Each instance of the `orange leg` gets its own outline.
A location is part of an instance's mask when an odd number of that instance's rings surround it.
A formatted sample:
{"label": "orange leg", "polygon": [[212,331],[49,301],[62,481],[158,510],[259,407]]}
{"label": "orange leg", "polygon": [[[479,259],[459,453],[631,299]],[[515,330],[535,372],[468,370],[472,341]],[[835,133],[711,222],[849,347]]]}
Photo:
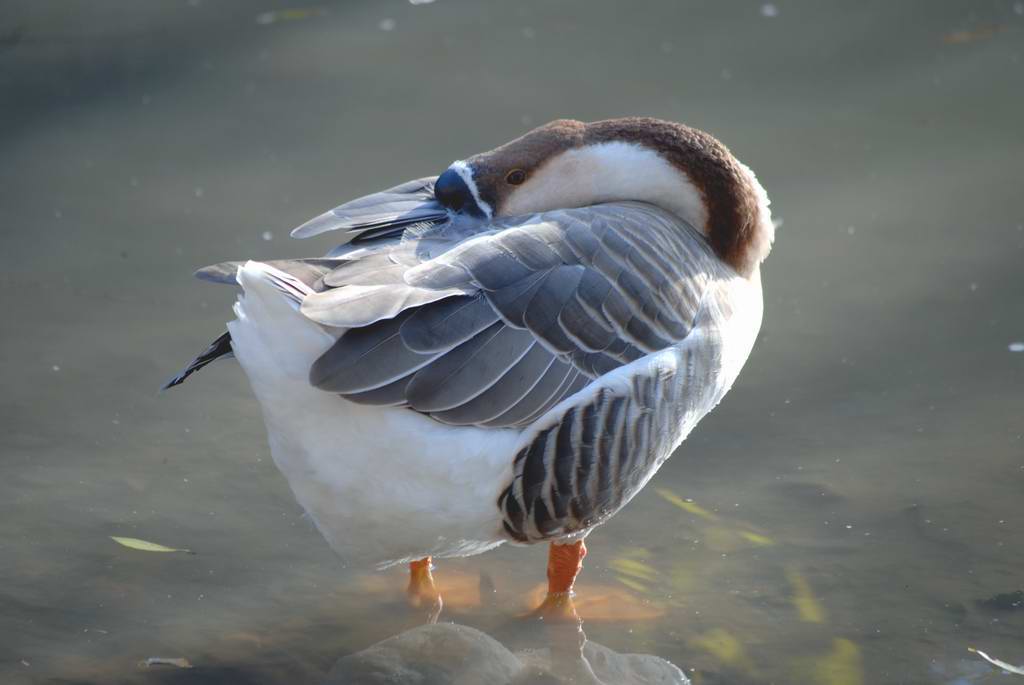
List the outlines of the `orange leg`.
{"label": "orange leg", "polygon": [[550,543],[547,569],[548,589],[545,599],[531,615],[547,620],[560,620],[579,621],[573,601],[573,589],[575,580],[582,568],[582,561],[588,551],[583,540],[568,544]]}
{"label": "orange leg", "polygon": [[409,563],[410,577],[407,593],[411,605],[415,608],[427,608],[428,623],[436,623],[443,606],[443,602],[432,575],[432,561],[430,557]]}

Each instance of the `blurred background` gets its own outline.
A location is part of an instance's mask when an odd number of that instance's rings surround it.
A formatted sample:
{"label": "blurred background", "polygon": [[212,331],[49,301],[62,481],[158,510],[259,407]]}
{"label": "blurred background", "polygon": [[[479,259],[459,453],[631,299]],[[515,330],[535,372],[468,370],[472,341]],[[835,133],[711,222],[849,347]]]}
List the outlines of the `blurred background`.
{"label": "blurred background", "polygon": [[[759,174],[782,225],[764,271],[766,310],[762,336],[735,388],[625,511],[595,532],[578,591],[588,637],[615,650],[670,659],[700,684],[984,684],[1005,682],[999,670],[966,651],[971,645],[1012,663],[1024,663],[1024,3],[1007,0],[964,2],[611,2],[603,0],[284,2],[273,0],[63,1],[5,0],[0,6],[0,374],[0,679],[6,683],[316,683],[337,658],[418,623],[402,602],[403,577],[343,566],[304,517],[270,459],[259,410],[234,362],[217,364],[172,393],[156,389],[223,329],[234,293],[190,278],[194,268],[228,259],[316,255],[331,247],[331,236],[303,243],[288,240],[289,229],[346,199],[441,170],[451,161],[494,146],[551,119],[646,115],[681,121],[714,133]],[[545,548],[502,548],[486,556],[440,563],[436,576],[453,587],[443,618],[499,633],[543,580]],[[129,536],[195,552],[158,554],[118,546],[109,536]],[[188,658],[193,670],[145,668],[138,662],[152,656]]]}

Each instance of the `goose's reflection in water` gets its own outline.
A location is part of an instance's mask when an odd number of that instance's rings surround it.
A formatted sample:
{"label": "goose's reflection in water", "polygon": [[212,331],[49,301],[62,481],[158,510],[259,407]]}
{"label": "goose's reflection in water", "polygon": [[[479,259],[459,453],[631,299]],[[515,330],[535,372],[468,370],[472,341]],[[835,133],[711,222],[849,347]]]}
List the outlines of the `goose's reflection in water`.
{"label": "goose's reflection in water", "polygon": [[621,654],[587,639],[580,616],[572,603],[568,603],[566,612],[558,618],[541,619],[528,615],[511,618],[495,614],[489,622],[484,616],[486,631],[460,624],[435,621],[404,631],[363,650],[338,659],[323,685],[369,685],[378,683],[407,682],[428,685],[486,683],[490,685],[577,685],[690,684],[681,669],[666,660],[651,655]]}
{"label": "goose's reflection in water", "polygon": [[489,572],[471,573],[450,570],[437,575],[438,603],[411,602],[402,610],[395,606],[394,574],[364,575],[360,584],[366,598],[375,597],[389,607],[388,616],[405,613],[409,627],[369,647],[338,659],[324,683],[331,685],[395,682],[518,685],[549,684],[610,685],[690,683],[678,667],[656,656],[619,653],[587,639],[583,626],[589,616],[595,623],[622,624],[655,619],[663,614],[660,608],[642,602],[615,587],[589,584],[579,596],[567,598],[559,612],[545,614],[544,619],[529,611],[543,599],[546,587],[541,584],[525,596],[514,591],[499,591]]}

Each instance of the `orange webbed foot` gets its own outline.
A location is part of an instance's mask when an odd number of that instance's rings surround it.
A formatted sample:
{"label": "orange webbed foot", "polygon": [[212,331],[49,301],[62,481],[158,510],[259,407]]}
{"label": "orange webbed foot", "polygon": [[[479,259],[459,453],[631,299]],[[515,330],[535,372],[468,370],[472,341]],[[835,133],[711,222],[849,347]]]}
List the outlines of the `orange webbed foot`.
{"label": "orange webbed foot", "polygon": [[409,566],[410,572],[409,584],[407,588],[407,596],[409,603],[413,608],[426,610],[428,623],[436,623],[443,607],[443,600],[432,575],[432,567],[431,558],[428,557],[417,561],[410,562]]}
{"label": "orange webbed foot", "polygon": [[540,605],[523,616],[524,618],[537,619],[553,623],[581,623],[574,601],[574,593],[570,592],[548,593]]}
{"label": "orange webbed foot", "polygon": [[580,622],[575,606],[573,588],[575,580],[582,568],[582,560],[587,552],[583,539],[569,544],[550,543],[547,569],[548,585],[547,593],[541,604],[526,616],[554,622]]}

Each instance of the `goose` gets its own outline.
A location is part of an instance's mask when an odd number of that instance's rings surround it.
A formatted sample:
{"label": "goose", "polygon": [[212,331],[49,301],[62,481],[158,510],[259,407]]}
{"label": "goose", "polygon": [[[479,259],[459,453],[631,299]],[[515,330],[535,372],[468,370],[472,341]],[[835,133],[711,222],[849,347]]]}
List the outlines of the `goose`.
{"label": "goose", "polygon": [[237,358],[261,407],[273,460],[323,537],[345,562],[382,568],[408,563],[410,601],[430,606],[435,621],[442,602],[432,575],[432,559],[479,554],[503,544],[549,543],[546,595],[538,615],[565,615],[586,552],[585,537],[635,497],[698,423],[726,395],[749,355],[762,322],[761,266],[775,238],[767,194],[750,169],[708,132],[655,118],[632,117],[591,122],[555,120],[492,150],[453,163],[437,177],[420,178],[343,204],[294,229],[296,239],[337,231],[341,243],[322,257],[221,263],[198,270],[200,279],[241,287],[227,330],[164,387],[173,387],[218,358]]}

